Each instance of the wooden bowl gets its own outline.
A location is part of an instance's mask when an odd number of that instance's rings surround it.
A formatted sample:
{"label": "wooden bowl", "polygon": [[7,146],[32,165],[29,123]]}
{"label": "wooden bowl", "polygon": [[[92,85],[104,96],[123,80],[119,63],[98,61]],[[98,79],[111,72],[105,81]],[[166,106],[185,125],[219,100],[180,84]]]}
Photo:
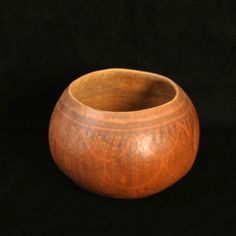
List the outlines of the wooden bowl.
{"label": "wooden bowl", "polygon": [[56,163],[62,171],[80,186],[97,194],[117,198],[139,198],[151,195],[159,192],[175,183],[189,171],[195,161],[199,143],[199,124],[197,114],[191,101],[184,91],[171,80],[158,74],[128,69],[106,69],[87,74],[72,82],[65,90],[58,101],[51,117],[49,132],[49,141],[51,153]]}

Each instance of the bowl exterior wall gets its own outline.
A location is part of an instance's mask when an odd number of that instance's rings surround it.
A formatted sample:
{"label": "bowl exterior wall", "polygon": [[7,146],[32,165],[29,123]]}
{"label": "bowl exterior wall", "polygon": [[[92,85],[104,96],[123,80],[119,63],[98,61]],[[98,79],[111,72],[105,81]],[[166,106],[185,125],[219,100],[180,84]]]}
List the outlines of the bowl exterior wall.
{"label": "bowl exterior wall", "polygon": [[193,164],[197,153],[199,142],[199,124],[197,114],[191,101],[182,89],[179,87],[179,94],[174,103],[157,109],[149,109],[146,115],[144,109],[141,113],[137,112],[137,118],[133,117],[134,112],[127,112],[120,115],[110,112],[105,112],[88,109],[84,106],[73,99],[70,94],[67,88],[61,96],[54,109],[51,119],[49,129],[49,141],[51,154],[54,160],[61,170],[75,182],[82,187],[98,194],[118,198],[139,198],[151,195],[159,192],[175,183],[189,171]]}

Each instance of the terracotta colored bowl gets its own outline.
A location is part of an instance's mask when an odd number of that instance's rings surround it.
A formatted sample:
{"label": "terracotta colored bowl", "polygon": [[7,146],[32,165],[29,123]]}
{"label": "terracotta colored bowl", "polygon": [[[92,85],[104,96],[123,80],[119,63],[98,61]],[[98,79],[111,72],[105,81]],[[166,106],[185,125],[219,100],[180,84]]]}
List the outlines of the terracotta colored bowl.
{"label": "terracotta colored bowl", "polygon": [[159,192],[175,183],[189,171],[193,164],[197,153],[199,142],[199,124],[197,115],[191,100],[179,86],[169,79],[158,74],[128,69],[108,69],[93,72],[85,75],[71,83],[61,96],[55,107],[50,121],[49,136],[50,150],[55,161],[61,170],[75,182],[84,188],[101,195],[118,198],[138,198],[148,196]]}

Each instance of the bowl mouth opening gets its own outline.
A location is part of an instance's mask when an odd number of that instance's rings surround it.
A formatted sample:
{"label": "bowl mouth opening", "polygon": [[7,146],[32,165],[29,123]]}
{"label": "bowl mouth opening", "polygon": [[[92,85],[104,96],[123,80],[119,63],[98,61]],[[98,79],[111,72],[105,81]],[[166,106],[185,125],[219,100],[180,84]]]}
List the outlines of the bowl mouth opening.
{"label": "bowl mouth opening", "polygon": [[75,102],[86,108],[99,112],[116,113],[134,113],[148,110],[157,109],[161,107],[166,106],[174,102],[179,92],[178,86],[170,79],[164,76],[155,73],[130,69],[116,68],[112,68],[110,69],[98,70],[84,75],[73,81],[68,87],[69,93]]}

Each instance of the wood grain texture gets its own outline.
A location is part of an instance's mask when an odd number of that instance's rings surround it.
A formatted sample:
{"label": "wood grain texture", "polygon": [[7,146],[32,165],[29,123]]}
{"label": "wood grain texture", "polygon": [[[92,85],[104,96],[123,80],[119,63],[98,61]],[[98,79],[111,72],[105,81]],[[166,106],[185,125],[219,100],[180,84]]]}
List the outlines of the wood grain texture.
{"label": "wood grain texture", "polygon": [[118,198],[139,198],[151,195],[159,192],[175,183],[189,171],[195,161],[199,143],[199,123],[195,109],[190,99],[180,87],[168,78],[152,73],[127,69],[106,69],[87,74],[72,82],[59,99],[52,114],[49,129],[49,143],[52,156],[59,168],[75,182],[84,188],[101,195]]}

